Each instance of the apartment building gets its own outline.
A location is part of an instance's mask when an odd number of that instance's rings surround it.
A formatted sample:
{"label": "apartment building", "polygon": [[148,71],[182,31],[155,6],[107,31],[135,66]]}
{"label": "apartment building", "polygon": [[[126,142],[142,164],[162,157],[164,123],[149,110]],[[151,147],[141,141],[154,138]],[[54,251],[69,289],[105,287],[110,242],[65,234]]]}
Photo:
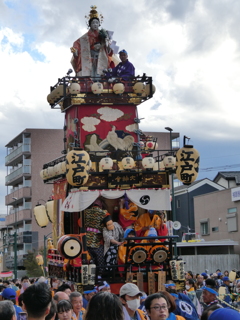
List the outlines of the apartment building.
{"label": "apartment building", "polygon": [[[48,235],[52,230],[52,225],[50,224],[45,228],[40,228],[36,222],[33,213],[33,209],[37,203],[43,204],[51,197],[52,191],[52,185],[43,183],[39,173],[43,166],[43,164],[61,156],[61,152],[63,149],[63,130],[59,129],[25,129],[10,141],[6,144],[7,154],[5,158],[5,165],[7,169],[7,173],[5,179],[5,184],[7,187],[7,194],[5,197],[5,203],[7,210],[5,234],[3,236],[3,244],[7,249],[7,255],[5,258],[7,268],[13,269],[14,265],[14,244],[16,241],[17,255],[17,270],[23,269],[23,264],[24,256],[30,250],[44,248],[44,235]],[[17,236],[13,237],[16,231]]]}

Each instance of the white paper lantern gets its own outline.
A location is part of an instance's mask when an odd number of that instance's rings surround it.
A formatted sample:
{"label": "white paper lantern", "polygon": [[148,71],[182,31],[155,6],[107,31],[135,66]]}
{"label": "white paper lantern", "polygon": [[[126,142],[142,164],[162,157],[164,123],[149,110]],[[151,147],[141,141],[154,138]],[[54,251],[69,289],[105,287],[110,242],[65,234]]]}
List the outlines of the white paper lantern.
{"label": "white paper lantern", "polygon": [[152,157],[146,157],[142,160],[142,164],[145,169],[152,169],[154,165],[155,161],[156,160]]}
{"label": "white paper lantern", "polygon": [[123,158],[121,162],[122,162],[123,169],[128,170],[128,169],[132,169],[135,165],[134,159],[131,157],[126,157],[124,158]]}
{"label": "white paper lantern", "polygon": [[116,94],[122,94],[125,90],[125,88],[123,84],[121,83],[118,83],[114,84],[113,88],[113,92]]}
{"label": "white paper lantern", "polygon": [[[150,94],[150,84],[147,84],[145,88],[145,92],[146,96],[149,96]],[[154,84],[152,84],[152,94],[154,94],[156,90],[156,88]]]}
{"label": "white paper lantern", "polygon": [[66,172],[66,161],[62,161],[64,162],[61,162],[60,174],[65,174]]}
{"label": "white paper lantern", "polygon": [[103,91],[103,86],[100,82],[96,82],[92,84],[91,89],[94,94],[101,94]]}
{"label": "white paper lantern", "polygon": [[145,143],[143,141],[139,141],[139,143],[140,149],[144,149],[145,147]]}
{"label": "white paper lantern", "polygon": [[172,156],[165,156],[165,158],[163,160],[164,165],[166,169],[171,169],[175,168],[176,164],[176,158]]}
{"label": "white paper lantern", "polygon": [[64,86],[62,85],[60,85],[56,87],[56,97],[59,98],[63,97],[64,93]]}
{"label": "white paper lantern", "polygon": [[76,94],[75,95],[80,93],[81,89],[80,85],[78,83],[74,82],[72,83],[71,84],[68,89],[68,93],[72,94]]}
{"label": "white paper lantern", "polygon": [[138,95],[143,95],[141,94],[145,93],[145,87],[144,83],[140,82],[138,82],[134,84],[133,89],[134,93]]}
{"label": "white paper lantern", "polygon": [[48,179],[54,177],[55,173],[54,170],[54,166],[49,166],[47,169],[48,175]]}
{"label": "white paper lantern", "polygon": [[99,166],[102,170],[111,170],[113,166],[113,161],[110,157],[106,157],[104,159],[103,157],[100,161]]}
{"label": "white paper lantern", "polygon": [[59,163],[53,166],[55,167],[53,168],[54,172],[54,176],[58,176],[60,173],[61,163]]}
{"label": "white paper lantern", "polygon": [[44,205],[38,205],[34,207],[34,216],[36,221],[38,225],[42,228],[46,227],[48,225],[49,221],[46,211],[46,209]]}
{"label": "white paper lantern", "polygon": [[163,161],[158,161],[154,163],[153,170],[156,171],[161,170],[159,171],[164,171],[165,169],[165,167]]}
{"label": "white paper lantern", "polygon": [[51,93],[47,95],[47,100],[49,104],[54,104],[54,100],[52,96],[51,97]]}
{"label": "white paper lantern", "polygon": [[48,218],[51,223],[53,223],[53,215],[54,209],[53,211],[54,207],[54,200],[49,200],[51,201],[47,201],[46,204],[46,211]]}
{"label": "white paper lantern", "polygon": [[51,92],[49,95],[49,98],[52,102],[53,100],[53,104],[57,99],[56,89],[55,89],[52,91]]}
{"label": "white paper lantern", "polygon": [[148,150],[157,150],[158,149],[158,145],[157,142],[152,141],[148,141],[147,140],[145,149]]}

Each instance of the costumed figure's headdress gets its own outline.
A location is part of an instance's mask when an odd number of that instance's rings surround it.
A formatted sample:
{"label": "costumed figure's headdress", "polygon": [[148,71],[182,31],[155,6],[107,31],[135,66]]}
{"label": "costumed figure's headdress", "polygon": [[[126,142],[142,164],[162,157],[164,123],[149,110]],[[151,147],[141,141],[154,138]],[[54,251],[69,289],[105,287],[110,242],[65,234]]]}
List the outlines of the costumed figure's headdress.
{"label": "costumed figure's headdress", "polygon": [[110,214],[111,213],[106,213],[105,217],[103,218],[102,223],[103,224],[105,225],[107,222],[112,220],[112,218]]}
{"label": "costumed figure's headdress", "polygon": [[86,15],[85,17],[87,25],[88,26],[90,26],[92,20],[95,19],[99,20],[101,26],[101,22],[102,23],[104,18],[103,15],[98,13],[96,9],[97,9],[97,6],[95,5],[93,5],[89,8],[91,8],[89,15]]}

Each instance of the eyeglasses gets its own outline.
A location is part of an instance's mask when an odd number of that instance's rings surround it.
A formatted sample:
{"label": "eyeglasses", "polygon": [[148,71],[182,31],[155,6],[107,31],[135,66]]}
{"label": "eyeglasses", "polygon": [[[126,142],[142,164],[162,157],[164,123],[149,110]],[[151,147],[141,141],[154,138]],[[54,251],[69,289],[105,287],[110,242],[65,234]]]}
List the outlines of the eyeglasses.
{"label": "eyeglasses", "polygon": [[167,305],[164,305],[160,306],[156,306],[149,308],[151,309],[155,309],[157,311],[164,310],[168,309],[168,306]]}

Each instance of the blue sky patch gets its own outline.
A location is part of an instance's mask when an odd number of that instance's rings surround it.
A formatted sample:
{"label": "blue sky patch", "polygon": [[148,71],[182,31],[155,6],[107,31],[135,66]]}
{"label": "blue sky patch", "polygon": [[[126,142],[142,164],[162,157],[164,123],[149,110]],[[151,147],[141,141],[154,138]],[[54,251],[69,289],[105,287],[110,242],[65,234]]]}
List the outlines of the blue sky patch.
{"label": "blue sky patch", "polygon": [[150,63],[156,62],[157,59],[162,55],[157,49],[153,49],[147,56],[147,61]]}

